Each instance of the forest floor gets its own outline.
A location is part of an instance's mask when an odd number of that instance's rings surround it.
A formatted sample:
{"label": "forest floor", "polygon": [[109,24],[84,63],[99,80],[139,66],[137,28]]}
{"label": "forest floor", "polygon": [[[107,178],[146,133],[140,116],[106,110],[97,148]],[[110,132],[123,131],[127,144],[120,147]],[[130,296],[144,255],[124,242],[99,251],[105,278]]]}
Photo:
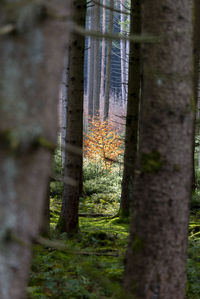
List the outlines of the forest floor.
{"label": "forest floor", "polygon": [[[122,299],[128,298],[122,293],[121,288],[124,265],[124,259],[128,241],[129,219],[120,219],[117,215],[119,208],[122,170],[118,166],[113,168],[112,171],[105,171],[102,166],[89,163],[84,166],[84,185],[83,196],[80,201],[80,214],[84,215],[79,217],[80,232],[73,238],[69,238],[65,233],[59,234],[56,230],[56,226],[60,211],[61,203],[62,184],[54,181],[51,184],[51,232],[49,240],[41,239],[41,244],[34,246],[33,258],[27,294],[27,299],[44,299],[48,298],[59,299],[101,299],[105,298]],[[189,242],[187,268],[188,277],[187,290],[187,299],[200,299],[200,215],[199,208],[192,210],[192,213],[189,230]],[[199,195],[197,190],[193,197],[194,206],[197,206]],[[102,217],[85,217],[86,214],[99,214],[110,215]]]}

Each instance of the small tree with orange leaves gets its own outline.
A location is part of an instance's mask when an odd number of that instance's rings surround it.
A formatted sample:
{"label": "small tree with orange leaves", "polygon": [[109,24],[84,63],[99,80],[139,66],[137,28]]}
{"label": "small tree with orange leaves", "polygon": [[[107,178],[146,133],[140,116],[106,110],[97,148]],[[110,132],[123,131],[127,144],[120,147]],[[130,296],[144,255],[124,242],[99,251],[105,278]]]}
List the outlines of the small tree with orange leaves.
{"label": "small tree with orange leaves", "polygon": [[90,160],[97,161],[102,161],[105,168],[109,170],[113,163],[118,161],[117,159],[119,155],[123,153],[122,144],[123,146],[123,141],[114,129],[109,121],[102,121],[99,117],[95,117],[90,120],[89,133],[84,135],[84,154],[86,158],[87,156]]}

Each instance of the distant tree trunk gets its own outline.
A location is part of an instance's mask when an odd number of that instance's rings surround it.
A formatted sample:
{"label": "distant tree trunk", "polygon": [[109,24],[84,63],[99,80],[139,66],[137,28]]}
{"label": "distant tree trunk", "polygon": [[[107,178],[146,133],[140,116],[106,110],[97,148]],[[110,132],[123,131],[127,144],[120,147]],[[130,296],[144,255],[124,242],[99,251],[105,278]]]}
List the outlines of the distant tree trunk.
{"label": "distant tree trunk", "polygon": [[[65,47],[67,26],[63,23],[46,15],[45,6],[39,2],[6,0],[0,2],[0,24],[1,32],[0,55],[0,76],[1,80],[0,95],[0,178],[0,204],[1,208],[0,227],[0,299],[20,299],[25,298],[25,289],[28,278],[32,241],[36,239],[39,231],[42,213],[43,200],[46,194],[46,187],[50,172],[53,150],[56,146],[57,134],[57,100]],[[68,14],[68,2],[58,1],[45,2],[49,10],[60,16]],[[3,35],[4,29],[13,28],[6,25],[13,24],[15,32]]]}
{"label": "distant tree trunk", "polygon": [[[98,115],[99,115],[100,111],[100,40],[96,38],[94,40],[94,68],[93,95],[93,108],[94,108],[93,112],[95,116]],[[95,5],[94,10],[94,30],[96,31],[100,31],[100,7],[99,5]]]}
{"label": "distant tree trunk", "polygon": [[[101,76],[100,89],[100,93],[102,99],[104,96],[104,88],[105,72],[105,64],[106,48],[106,43],[104,37],[102,40],[102,44],[101,61]],[[106,10],[103,6],[102,11],[102,33],[105,33],[106,31]],[[106,5],[106,0],[103,0],[103,5]]]}
{"label": "distant tree trunk", "polygon": [[[93,97],[94,79],[94,39],[91,37],[89,37],[88,48],[89,48],[88,59],[88,78],[87,83],[88,109],[88,117],[91,118],[93,117]],[[94,27],[94,7],[91,7],[90,10],[90,24],[89,29],[95,28]]]}
{"label": "distant tree trunk", "polygon": [[[121,62],[121,88],[122,98],[122,102],[125,102],[126,98],[125,87],[125,76],[126,54],[126,44],[124,40],[121,40],[120,43]],[[125,0],[120,0],[120,8],[122,13],[121,14],[121,18],[120,23],[121,21],[120,29],[122,36],[124,33],[124,25],[126,18],[124,13],[123,15],[124,10],[124,6]]]}
{"label": "distant tree trunk", "polygon": [[185,0],[173,2],[169,0],[149,0],[142,3],[143,26],[141,31],[145,34],[150,34],[161,38],[157,43],[143,44],[143,82],[141,127],[139,142],[139,155],[133,193],[134,202],[130,238],[126,259],[124,279],[124,288],[130,292],[132,298],[138,299],[143,298],[158,298],[167,299],[172,298],[181,299],[185,298],[187,246],[189,211],[189,202],[191,195],[193,127],[192,86],[192,1]]}
{"label": "distant tree trunk", "polygon": [[43,210],[42,221],[40,230],[40,234],[44,236],[49,236],[50,232],[50,178],[47,184],[47,187],[46,194],[43,206]]}
{"label": "distant tree trunk", "polygon": [[[140,44],[132,43],[130,45],[129,72],[128,97],[126,123],[125,147],[124,160],[124,168],[122,184],[122,192],[120,206],[120,216],[128,216],[130,211],[130,202],[132,198],[133,184],[134,178],[135,164],[137,152],[138,140],[138,119],[140,98],[141,76],[141,49]],[[141,34],[141,0],[133,0],[131,3],[131,26],[130,30],[131,34]]]}
{"label": "distant tree trunk", "polygon": [[60,114],[61,120],[61,131],[60,129],[61,135],[61,144],[62,162],[62,167],[64,170],[65,154],[65,147],[66,129],[67,111],[67,92],[68,88],[67,84],[68,80],[67,81],[68,75],[68,57],[66,58],[65,67],[62,75],[61,90],[61,97],[60,110],[61,116]]}
{"label": "distant tree trunk", "polygon": [[[83,126],[83,109],[84,87],[84,56],[85,38],[74,33],[71,36],[69,54],[69,67],[68,90],[67,113],[67,121],[66,144],[65,151],[66,149],[64,171],[64,186],[62,208],[58,224],[58,229],[62,232],[66,232],[72,234],[78,232],[78,211],[79,199],[82,189],[82,165],[83,161],[82,152]],[[73,5],[72,9],[73,13],[73,21],[83,27],[85,27],[86,9],[86,0],[73,1]]]}
{"label": "distant tree trunk", "polygon": [[[107,55],[106,70],[106,74],[105,78],[106,82],[105,89],[104,108],[104,121],[108,119],[109,115],[109,109],[110,91],[111,73],[111,68],[112,50],[112,40],[108,40],[107,45]],[[112,33],[113,29],[113,10],[112,10],[114,7],[114,0],[110,0],[110,8],[111,8],[109,12],[109,21],[108,32],[111,33]]]}

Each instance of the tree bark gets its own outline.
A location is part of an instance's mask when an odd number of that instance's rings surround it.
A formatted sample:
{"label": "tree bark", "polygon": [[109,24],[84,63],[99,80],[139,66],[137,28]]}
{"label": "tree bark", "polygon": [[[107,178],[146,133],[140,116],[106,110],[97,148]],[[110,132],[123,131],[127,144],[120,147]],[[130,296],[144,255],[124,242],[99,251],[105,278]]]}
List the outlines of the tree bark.
{"label": "tree bark", "polygon": [[[126,42],[124,40],[120,40],[120,45],[121,63],[121,86],[122,102],[124,103],[126,99],[125,84],[125,73],[126,55]],[[123,36],[124,33],[124,25],[126,18],[124,13],[123,15],[124,9],[124,0],[120,0],[120,9],[122,13],[121,12],[121,17],[120,32]]]}
{"label": "tree bark", "polygon": [[[122,185],[122,192],[120,206],[120,216],[128,216],[130,211],[130,202],[133,198],[132,195],[134,176],[134,171],[137,152],[138,140],[138,122],[139,108],[140,98],[141,76],[141,48],[140,44],[132,43],[130,45],[129,72],[128,97],[126,123],[125,147],[124,160],[124,167]],[[131,26],[130,30],[131,34],[141,34],[141,0],[133,0],[131,3]]]}
{"label": "tree bark", "polygon": [[[96,38],[94,40],[94,68],[93,95],[93,106],[94,110],[93,112],[95,116],[99,115],[100,113],[100,40]],[[94,27],[95,31],[100,31],[100,6],[96,4],[94,8]]]}
{"label": "tree bark", "polygon": [[[105,72],[105,64],[106,48],[106,42],[104,38],[102,39],[102,43],[101,60],[101,76],[100,89],[100,93],[102,99],[104,96],[104,88]],[[102,33],[105,33],[106,31],[106,10],[103,6],[102,8]],[[103,0],[103,4],[105,7],[106,3],[106,0]]]}
{"label": "tree bark", "polygon": [[[48,15],[48,11],[52,11],[60,17],[69,12],[68,4],[58,0],[45,2],[44,5],[30,1],[25,2],[10,0],[0,2],[0,24],[1,32],[0,55],[0,75],[1,79],[0,88],[0,140],[1,144],[0,153],[0,203],[1,207],[0,228],[0,299],[21,299],[25,297],[25,289],[28,277],[32,241],[36,238],[39,231],[42,213],[43,200],[46,194],[46,186],[50,173],[52,154],[56,145],[57,105],[58,92],[61,74],[61,69],[64,57],[64,48],[66,44],[66,24],[55,19]],[[3,35],[8,27],[12,23],[10,28],[13,32]]]}
{"label": "tree bark", "polygon": [[[105,89],[104,108],[104,121],[108,119],[109,115],[109,110],[110,92],[111,73],[111,68],[112,50],[112,40],[109,40],[107,43],[107,55],[106,70],[106,74],[105,78],[106,82]],[[112,0],[110,0],[110,6],[109,17],[109,21],[108,32],[111,33],[112,33],[113,29],[113,15],[114,1]]]}
{"label": "tree bark", "polygon": [[[91,37],[89,37],[89,45],[88,64],[88,77],[87,86],[88,104],[88,116],[91,120],[93,116],[93,95],[94,77],[94,39]],[[90,9],[90,29],[94,28],[94,7],[93,7],[91,8]]]}
{"label": "tree bark", "polygon": [[[194,153],[193,158],[193,188],[194,190],[196,186],[195,173],[195,137],[200,135],[200,124],[199,126],[200,113],[199,108],[200,110],[199,99],[199,74],[200,54],[200,2],[197,0],[195,0],[194,3],[194,55],[194,82],[193,80],[194,86],[194,106],[196,110],[195,118],[194,123],[194,138],[193,149]],[[198,168],[200,164],[200,145],[199,147],[198,164]]]}
{"label": "tree bark", "polygon": [[126,258],[124,281],[124,288],[130,292],[132,298],[160,298],[165,299],[172,298],[181,299],[185,298],[187,246],[189,211],[189,202],[191,195],[193,140],[193,120],[194,112],[192,100],[192,1],[185,0],[173,2],[169,0],[150,0],[142,3],[142,30],[144,34],[150,34],[158,37],[158,42],[143,45],[143,84],[141,125],[138,164],[133,193],[134,203],[134,210],[131,222],[130,240]]}
{"label": "tree bark", "polygon": [[[72,234],[78,232],[78,210],[79,200],[82,190],[82,169],[83,159],[82,154],[83,132],[83,109],[84,87],[84,56],[85,38],[74,33],[71,36],[69,54],[69,67],[68,90],[67,113],[67,122],[66,129],[67,127],[66,138],[64,176],[64,186],[62,208],[58,224],[58,229],[62,232],[66,232]],[[85,27],[86,9],[86,0],[81,0],[77,1],[73,1],[73,5],[72,9],[73,13],[73,21],[83,27]],[[77,154],[77,150],[73,152],[71,148],[79,149]]]}

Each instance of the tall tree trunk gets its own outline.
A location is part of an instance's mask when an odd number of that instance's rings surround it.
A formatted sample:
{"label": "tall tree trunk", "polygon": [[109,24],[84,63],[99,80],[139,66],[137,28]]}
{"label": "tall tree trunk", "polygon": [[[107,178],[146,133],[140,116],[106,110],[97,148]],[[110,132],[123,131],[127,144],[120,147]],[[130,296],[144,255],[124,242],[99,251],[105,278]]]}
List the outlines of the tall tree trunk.
{"label": "tall tree trunk", "polygon": [[[100,40],[96,38],[94,40],[94,68],[93,95],[93,106],[94,110],[93,112],[95,116],[98,115],[99,115],[100,111]],[[96,31],[100,31],[100,6],[96,4],[94,8],[94,30]]]}
{"label": "tall tree trunk", "polygon": [[[136,160],[138,141],[138,119],[140,98],[141,76],[141,49],[140,44],[132,43],[130,45],[129,72],[128,97],[126,123],[125,147],[124,160],[124,168],[122,184],[122,192],[120,206],[120,216],[128,216],[130,211],[130,202],[132,199],[132,195],[134,176],[135,167],[134,165]],[[130,30],[131,34],[141,34],[141,0],[133,0],[131,3],[131,26]]]}
{"label": "tall tree trunk", "polygon": [[[106,42],[104,38],[102,39],[102,43],[101,60],[101,76],[100,89],[100,93],[102,99],[104,96],[104,91],[105,69],[105,64],[106,48]],[[105,33],[106,31],[106,10],[103,6],[102,8],[102,33]],[[106,0],[103,0],[103,4],[105,7],[106,3]]]}
{"label": "tall tree trunk", "polygon": [[67,84],[68,80],[68,57],[67,55],[66,60],[64,67],[64,70],[62,76],[61,89],[60,104],[61,130],[60,129],[61,135],[61,144],[62,162],[62,167],[64,170],[65,156],[65,147],[66,129],[67,111],[67,94],[68,88]]}
{"label": "tall tree trunk", "polygon": [[[88,69],[87,88],[88,106],[88,117],[91,118],[93,117],[93,96],[94,78],[94,40],[92,37],[88,37],[89,39],[88,46],[89,50],[88,57]],[[90,24],[89,28],[91,29],[94,28],[94,7],[91,7],[90,10]]]}
{"label": "tall tree trunk", "polygon": [[[56,146],[57,124],[56,116],[58,92],[64,55],[64,48],[66,40],[66,24],[56,20],[47,15],[47,11],[53,11],[57,15],[61,17],[69,11],[67,2],[59,1],[49,1],[42,6],[39,2],[27,1],[6,0],[0,2],[0,22],[1,32],[0,55],[0,71],[1,83],[0,92],[0,139],[1,143],[0,152],[0,203],[1,207],[0,228],[0,299],[21,299],[25,297],[25,289],[28,277],[32,241],[37,238],[41,220],[43,203],[46,193],[46,187],[50,172],[53,148]],[[8,34],[8,29],[14,29],[13,33]]]}
{"label": "tall tree trunk", "polygon": [[169,0],[150,0],[142,3],[143,26],[142,30],[144,34],[150,34],[158,37],[158,43],[143,44],[143,63],[144,61],[141,127],[139,145],[139,153],[138,166],[133,190],[134,208],[131,224],[130,240],[126,260],[124,280],[124,286],[131,294],[132,298],[160,298],[165,299],[172,298],[181,299],[185,298],[187,246],[189,211],[189,202],[191,195],[193,126],[192,85],[192,1],[185,0],[173,2]]}
{"label": "tall tree trunk", "polygon": [[[108,40],[107,45],[107,53],[106,72],[106,76],[105,78],[106,82],[105,89],[104,108],[104,121],[108,119],[109,115],[110,91],[111,73],[111,68],[112,50],[112,40]],[[110,0],[110,6],[109,17],[109,21],[108,32],[111,33],[112,33],[113,29],[113,16],[114,0]]]}
{"label": "tall tree trunk", "polygon": [[[193,188],[194,190],[196,186],[195,177],[195,137],[200,135],[200,127],[199,122],[200,116],[199,105],[199,101],[198,97],[199,93],[199,74],[200,54],[200,1],[196,0],[194,2],[194,105],[196,109],[195,119],[194,124],[194,142],[193,147],[194,145],[193,151],[194,149],[193,162]],[[200,145],[199,145],[198,166],[200,165]],[[196,122],[197,119],[197,124]]]}
{"label": "tall tree trunk", "polygon": [[[126,49],[126,45],[125,41],[121,39],[120,43],[120,47],[121,63],[121,86],[122,102],[125,102],[126,98],[125,87],[125,73]],[[121,21],[120,29],[122,36],[124,33],[124,25],[126,18],[124,13],[123,15],[124,10],[124,6],[125,0],[120,0],[120,9],[122,13],[121,14],[121,18],[120,23]]]}
{"label": "tall tree trunk", "polygon": [[40,230],[40,234],[47,237],[50,235],[50,178],[47,184],[45,200],[44,199],[43,208],[42,221]]}
{"label": "tall tree trunk", "polygon": [[[69,69],[68,88],[67,119],[66,146],[65,148],[66,152],[65,156],[64,177],[64,186],[62,208],[58,224],[58,228],[61,232],[74,233],[78,232],[78,211],[79,199],[82,189],[82,169],[83,159],[82,155],[83,129],[83,109],[84,87],[84,56],[85,38],[75,33],[71,35],[69,54]],[[73,5],[72,9],[73,13],[73,21],[83,27],[85,27],[86,9],[86,0],[73,1]]]}

